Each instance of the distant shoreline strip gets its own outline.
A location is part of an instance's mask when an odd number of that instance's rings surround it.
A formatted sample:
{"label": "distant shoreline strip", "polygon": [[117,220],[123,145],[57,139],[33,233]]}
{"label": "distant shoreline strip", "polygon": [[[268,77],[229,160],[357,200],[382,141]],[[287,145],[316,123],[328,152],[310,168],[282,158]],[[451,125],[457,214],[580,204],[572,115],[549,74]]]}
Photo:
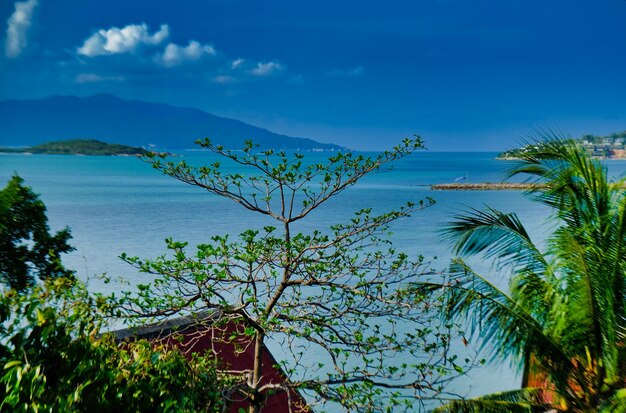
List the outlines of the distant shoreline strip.
{"label": "distant shoreline strip", "polygon": [[474,190],[472,191],[481,190],[530,190],[545,187],[545,185],[526,183],[449,183],[447,184],[437,184],[431,185],[431,190]]}

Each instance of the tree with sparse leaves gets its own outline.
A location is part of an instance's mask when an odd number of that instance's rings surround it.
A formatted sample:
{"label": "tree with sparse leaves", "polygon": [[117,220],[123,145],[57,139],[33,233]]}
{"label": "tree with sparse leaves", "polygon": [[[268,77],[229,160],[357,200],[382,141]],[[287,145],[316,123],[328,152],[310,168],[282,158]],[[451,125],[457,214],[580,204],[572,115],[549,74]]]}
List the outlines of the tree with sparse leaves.
{"label": "tree with sparse leaves", "polygon": [[[328,201],[382,166],[424,148],[421,139],[416,137],[374,158],[340,152],[323,163],[307,163],[302,154],[269,151],[255,152],[251,143],[241,152],[232,152],[205,140],[197,143],[233,164],[245,169],[243,173],[229,173],[220,161],[200,168],[153,154],[146,159],[154,168],[182,182],[235,202],[251,212],[273,220],[276,225],[244,231],[236,240],[229,236],[214,236],[191,252],[186,243],[167,239],[169,253],[153,260],[122,256],[130,264],[154,277],[150,283],[139,285],[137,291],[111,297],[118,316],[162,318],[182,312],[215,311],[210,330],[214,340],[230,343],[239,338],[228,328],[223,336],[216,334],[216,326],[237,325],[254,350],[254,365],[227,371],[239,380],[226,396],[233,400],[246,400],[252,413],[261,411],[268,395],[299,390],[313,406],[338,405],[349,411],[382,411],[419,405],[443,393],[451,372],[463,371],[468,360],[458,363],[448,350],[452,332],[451,326],[440,326],[428,311],[436,312],[440,303],[406,294],[402,288],[431,272],[421,257],[414,259],[393,249],[387,237],[390,224],[432,204],[432,200],[403,206],[397,210],[377,215],[369,208],[361,209],[348,222],[308,233],[297,232],[294,226]],[[283,372],[287,375],[285,382],[271,383],[263,379],[269,368],[262,360],[262,347],[268,343],[280,347]]]}
{"label": "tree with sparse leaves", "polygon": [[74,250],[68,243],[71,238],[70,230],[66,228],[52,235],[47,221],[46,208],[43,203],[30,187],[23,185],[24,180],[15,174],[10,180],[5,188],[0,191],[0,280],[14,290],[22,291],[34,284],[37,278],[43,279],[61,277],[72,277],[72,272],[63,267],[60,258],[61,254]]}

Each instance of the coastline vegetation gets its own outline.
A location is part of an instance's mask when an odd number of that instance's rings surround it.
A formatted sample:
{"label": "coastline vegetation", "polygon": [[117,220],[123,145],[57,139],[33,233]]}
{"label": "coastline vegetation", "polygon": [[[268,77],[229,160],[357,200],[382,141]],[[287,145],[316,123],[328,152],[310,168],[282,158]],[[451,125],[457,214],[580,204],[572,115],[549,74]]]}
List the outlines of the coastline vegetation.
{"label": "coastline vegetation", "polygon": [[[606,136],[584,135],[578,139],[566,139],[583,148],[587,155],[599,159],[626,159],[626,132],[614,133]],[[523,159],[530,154],[535,152],[539,149],[538,146],[542,145],[542,142],[536,142],[527,144],[519,148],[510,149],[499,154],[496,159],[505,160],[514,160]]]}
{"label": "coastline vegetation", "polygon": [[0,148],[0,152],[9,153],[24,153],[39,154],[66,155],[119,156],[136,156],[148,154],[148,151],[142,148],[118,144],[111,144],[96,140],[90,139],[77,139],[75,140],[69,140],[49,142],[26,148]]}

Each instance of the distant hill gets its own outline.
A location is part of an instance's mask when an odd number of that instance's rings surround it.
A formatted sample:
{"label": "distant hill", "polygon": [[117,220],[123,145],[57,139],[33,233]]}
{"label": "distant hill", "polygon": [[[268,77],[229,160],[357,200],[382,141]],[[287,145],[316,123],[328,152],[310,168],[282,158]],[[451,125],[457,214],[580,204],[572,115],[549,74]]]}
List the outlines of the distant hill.
{"label": "distant hill", "polygon": [[88,97],[58,96],[35,100],[12,100],[0,101],[0,146],[32,146],[51,141],[83,138],[143,147],[154,147],[158,150],[193,148],[195,139],[208,137],[215,143],[234,149],[243,148],[245,140],[252,140],[263,148],[305,150],[337,150],[342,148],[336,145],[319,143],[310,139],[291,137],[274,133],[236,120],[219,117],[200,110],[134,100],[125,100],[112,95],[101,94]]}
{"label": "distant hill", "polygon": [[114,155],[142,155],[147,153],[148,151],[142,148],[128,146],[117,144],[110,144],[95,140],[69,140],[67,141],[58,141],[45,143],[38,145],[21,149],[9,148],[4,148],[0,147],[0,152],[21,153],[48,154],[70,155],[74,154],[81,155],[103,155],[107,156]]}

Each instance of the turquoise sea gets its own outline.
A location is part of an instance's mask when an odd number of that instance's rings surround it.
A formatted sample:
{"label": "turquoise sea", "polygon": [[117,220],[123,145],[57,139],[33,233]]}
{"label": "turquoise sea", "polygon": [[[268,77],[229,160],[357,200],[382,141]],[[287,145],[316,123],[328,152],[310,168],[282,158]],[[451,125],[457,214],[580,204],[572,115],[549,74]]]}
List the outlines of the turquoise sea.
{"label": "turquoise sea", "polygon": [[[212,234],[234,234],[251,227],[259,227],[268,223],[237,205],[159,174],[135,157],[103,157],[5,154],[0,156],[0,186],[16,171],[39,194],[47,206],[51,229],[57,230],[67,225],[71,228],[76,251],[65,257],[64,262],[82,278],[88,279],[91,290],[106,291],[111,288],[91,276],[104,273],[114,277],[124,277],[132,284],[146,280],[144,275],[138,274],[117,258],[122,252],[143,257],[154,257],[165,253],[164,240],[168,236],[194,245],[206,242]],[[384,169],[368,177],[327,204],[301,223],[299,230],[309,231],[345,221],[358,209],[371,207],[380,212],[398,207],[406,202],[432,197],[436,204],[394,224],[392,228],[394,246],[411,254],[421,254],[432,261],[432,267],[444,269],[451,255],[449,243],[441,237],[441,227],[457,213],[469,207],[478,208],[488,205],[504,211],[516,212],[539,243],[551,227],[547,222],[549,211],[525,198],[520,191],[431,191],[428,184],[453,182],[456,178],[467,177],[467,182],[500,182],[512,162],[494,160],[496,153],[449,153],[421,152],[396,162],[391,170]],[[505,363],[472,370],[469,375],[451,383],[449,391],[466,396],[476,395],[519,387],[520,377]],[[200,164],[215,161],[215,156],[208,152],[186,151],[182,154],[188,162]],[[475,263],[497,284],[507,286],[507,274],[496,274],[487,263]],[[621,177],[626,170],[626,161],[608,161],[607,166],[612,177]],[[327,155],[320,153],[310,153],[305,158],[315,162],[322,162]]]}

